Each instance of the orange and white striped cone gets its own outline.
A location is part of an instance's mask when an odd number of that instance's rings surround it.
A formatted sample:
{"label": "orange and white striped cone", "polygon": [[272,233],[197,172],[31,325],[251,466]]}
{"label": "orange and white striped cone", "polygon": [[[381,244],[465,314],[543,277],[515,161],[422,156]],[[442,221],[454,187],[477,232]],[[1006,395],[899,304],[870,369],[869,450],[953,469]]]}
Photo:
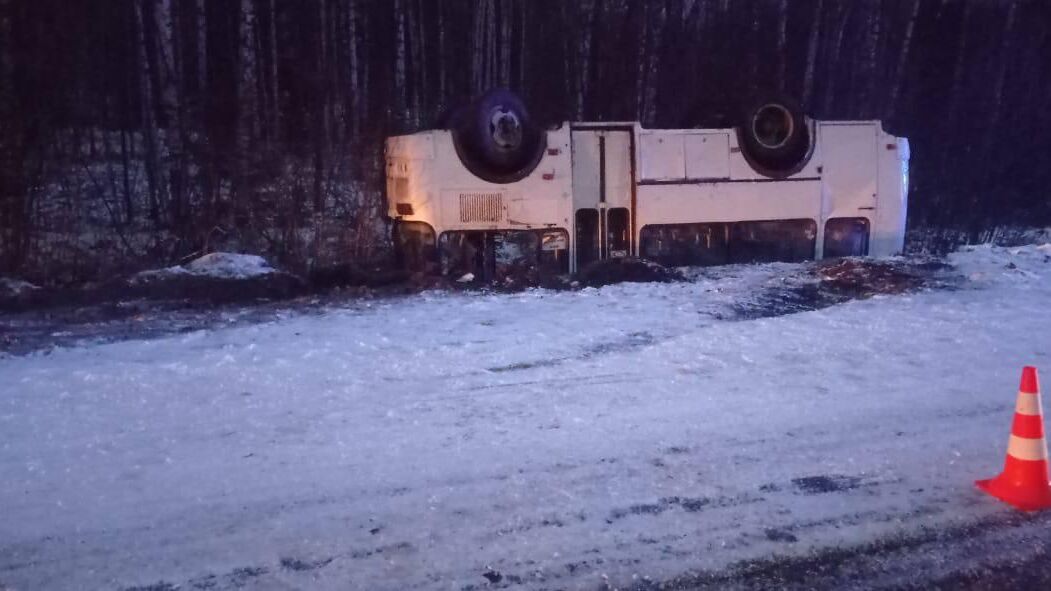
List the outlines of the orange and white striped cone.
{"label": "orange and white striped cone", "polygon": [[976,485],[985,492],[1023,511],[1034,511],[1051,507],[1051,479],[1049,479],[1048,454],[1039,390],[1039,382],[1036,368],[1027,366],[1023,370],[1004,470],[1000,475],[993,479],[977,481]]}

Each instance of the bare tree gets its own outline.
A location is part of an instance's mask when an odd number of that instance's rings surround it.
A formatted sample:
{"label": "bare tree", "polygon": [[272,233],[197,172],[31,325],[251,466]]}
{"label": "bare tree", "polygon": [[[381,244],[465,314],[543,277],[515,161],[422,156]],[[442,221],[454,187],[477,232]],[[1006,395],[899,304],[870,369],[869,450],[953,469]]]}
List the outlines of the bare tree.
{"label": "bare tree", "polygon": [[[551,121],[581,118],[638,118],[648,125],[686,121],[691,125],[733,125],[740,102],[752,92],[772,88],[797,93],[814,115],[889,119],[895,131],[915,137],[913,223],[949,221],[984,226],[1009,220],[1024,206],[1043,214],[1022,221],[1051,222],[1051,207],[1038,197],[1051,181],[1051,170],[1030,164],[1035,155],[1051,152],[1051,117],[1043,102],[1051,86],[1046,5],[1023,0],[868,0],[860,2],[817,0],[316,0],[297,2],[270,0],[129,0],[98,2],[0,0],[0,263],[7,272],[61,264],[87,276],[100,272],[99,260],[115,268],[197,253],[222,231],[242,249],[264,251],[296,264],[370,252],[384,242],[382,138],[425,126],[453,103],[497,85],[511,85],[525,94],[534,113]],[[107,254],[76,253],[72,263],[37,238],[45,234],[74,243],[83,234],[117,245]]]}
{"label": "bare tree", "polygon": [[890,87],[889,97],[887,101],[887,117],[892,120],[895,116],[901,89],[904,80],[906,67],[910,54],[914,32],[920,8],[921,0],[911,0],[910,11],[899,50]]}

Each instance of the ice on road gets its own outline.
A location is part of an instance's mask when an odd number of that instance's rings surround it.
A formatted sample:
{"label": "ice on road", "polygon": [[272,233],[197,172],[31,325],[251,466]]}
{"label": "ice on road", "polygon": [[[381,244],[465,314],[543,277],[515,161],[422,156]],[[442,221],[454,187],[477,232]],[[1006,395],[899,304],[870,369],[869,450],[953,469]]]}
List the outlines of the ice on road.
{"label": "ice on road", "polygon": [[732,322],[716,311],[791,265],[737,267],[716,277],[675,284],[627,284],[575,292],[530,291],[512,295],[435,293],[283,318],[272,322],[149,340],[89,345],[0,359],[0,589],[55,589],[480,589],[489,586],[527,589],[625,587],[773,555],[798,555],[833,546],[861,544],[922,530],[963,525],[1009,511],[974,488],[973,479],[993,476],[1002,466],[1021,365],[1034,363],[1051,376],[1051,247],[975,247],[951,257],[965,281],[956,289],[886,296],[780,317]]}

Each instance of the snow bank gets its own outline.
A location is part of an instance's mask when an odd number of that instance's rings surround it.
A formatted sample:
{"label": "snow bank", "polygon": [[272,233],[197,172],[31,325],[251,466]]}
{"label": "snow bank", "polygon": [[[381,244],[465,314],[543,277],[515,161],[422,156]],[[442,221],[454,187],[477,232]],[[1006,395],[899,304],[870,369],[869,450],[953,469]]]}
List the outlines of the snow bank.
{"label": "snow bank", "polygon": [[976,286],[985,286],[1008,283],[1022,288],[1035,284],[1042,287],[1048,264],[1051,264],[1051,244],[1032,245],[1016,247],[1001,247],[985,244],[960,247],[958,251],[949,255],[948,260]]}
{"label": "snow bank", "polygon": [[136,274],[129,278],[129,283],[133,284],[150,283],[150,282],[166,280],[182,276],[193,275],[188,269],[182,266],[171,266],[173,267],[143,271]]}
{"label": "snow bank", "polygon": [[39,287],[31,283],[21,280],[10,278],[0,277],[0,297],[17,297],[38,290]]}
{"label": "snow bank", "polygon": [[278,272],[261,257],[253,255],[217,252],[204,255],[183,266],[175,266],[162,269],[141,272],[133,276],[130,281],[134,283],[148,282],[181,277],[189,275],[200,276],[222,279],[246,279],[271,274]]}
{"label": "snow bank", "polygon": [[241,279],[265,275],[278,272],[261,257],[252,255],[216,252],[205,255],[185,265],[190,272],[200,275],[205,275],[218,278]]}

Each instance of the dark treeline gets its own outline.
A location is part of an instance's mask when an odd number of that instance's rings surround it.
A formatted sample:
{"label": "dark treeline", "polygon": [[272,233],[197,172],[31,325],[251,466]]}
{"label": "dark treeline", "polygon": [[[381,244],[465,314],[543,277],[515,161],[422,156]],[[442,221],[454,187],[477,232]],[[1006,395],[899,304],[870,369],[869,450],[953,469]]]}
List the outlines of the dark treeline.
{"label": "dark treeline", "polygon": [[228,248],[264,253],[296,268],[381,257],[387,248],[382,163],[382,138],[434,125],[445,110],[494,85],[520,91],[540,120],[633,120],[652,126],[728,125],[748,97],[771,90],[795,96],[818,118],[882,118],[889,130],[913,139],[912,225],[980,230],[1000,223],[1051,223],[1051,9],[1044,0],[0,0],[0,272],[53,281],[84,279],[180,259],[209,249]]}

